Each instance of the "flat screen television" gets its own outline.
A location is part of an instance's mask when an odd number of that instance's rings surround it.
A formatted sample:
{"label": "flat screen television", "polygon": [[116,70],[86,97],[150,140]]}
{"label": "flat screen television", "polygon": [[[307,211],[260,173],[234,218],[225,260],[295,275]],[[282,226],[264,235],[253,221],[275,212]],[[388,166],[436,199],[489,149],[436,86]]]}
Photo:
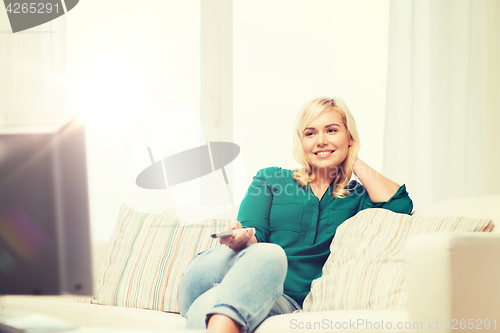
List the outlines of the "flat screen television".
{"label": "flat screen television", "polygon": [[87,169],[84,125],[81,118],[75,117],[59,119],[46,118],[0,124],[0,295],[56,295],[66,293],[78,295],[91,295],[93,291],[91,259]]}

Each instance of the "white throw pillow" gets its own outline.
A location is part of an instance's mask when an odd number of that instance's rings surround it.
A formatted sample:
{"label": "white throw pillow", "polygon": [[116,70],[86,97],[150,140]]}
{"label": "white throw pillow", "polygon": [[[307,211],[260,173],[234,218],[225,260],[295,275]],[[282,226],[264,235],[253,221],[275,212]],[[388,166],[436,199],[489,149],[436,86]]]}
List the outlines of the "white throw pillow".
{"label": "white throw pillow", "polygon": [[303,304],[304,311],[357,310],[369,309],[407,311],[405,252],[405,245],[409,238],[415,235],[427,233],[457,231],[472,231],[485,232],[490,231],[494,223],[488,219],[479,219],[464,217],[413,217],[409,215],[395,213],[384,209],[368,209],[360,212],[340,225],[337,229],[335,236],[330,248],[331,252],[323,268],[321,277],[313,281],[310,292]]}

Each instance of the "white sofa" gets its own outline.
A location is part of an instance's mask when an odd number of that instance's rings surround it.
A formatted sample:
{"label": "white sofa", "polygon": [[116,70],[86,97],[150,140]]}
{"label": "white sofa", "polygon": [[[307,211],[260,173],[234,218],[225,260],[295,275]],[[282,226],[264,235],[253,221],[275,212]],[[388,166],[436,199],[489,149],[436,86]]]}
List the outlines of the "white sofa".
{"label": "white sofa", "polygon": [[[407,244],[407,268],[408,312],[402,311],[364,310],[316,312],[306,312],[283,315],[268,318],[257,328],[256,333],[288,332],[304,331],[311,332],[439,332],[474,331],[480,327],[484,331],[500,331],[500,227],[496,225],[491,233],[480,233],[462,232],[426,234],[413,237]],[[126,328],[179,329],[185,327],[185,319],[176,314],[150,310],[78,303],[73,302],[74,296],[5,296],[0,300],[2,309],[43,313],[64,319],[81,326],[122,327]],[[412,215],[427,216],[465,216],[491,219],[500,223],[500,195],[455,199],[439,202],[417,211]],[[93,253],[96,279],[108,245],[106,242],[94,242]],[[400,327],[389,329],[383,329],[383,323],[401,323]],[[450,321],[450,327],[444,327],[444,321],[456,319],[456,322]],[[489,319],[490,329],[486,329],[485,319]],[[422,323],[421,327],[416,326],[412,330],[413,323]],[[439,328],[435,330],[435,323],[439,320]],[[333,323],[339,323],[337,329]],[[370,330],[368,322],[373,326]]]}

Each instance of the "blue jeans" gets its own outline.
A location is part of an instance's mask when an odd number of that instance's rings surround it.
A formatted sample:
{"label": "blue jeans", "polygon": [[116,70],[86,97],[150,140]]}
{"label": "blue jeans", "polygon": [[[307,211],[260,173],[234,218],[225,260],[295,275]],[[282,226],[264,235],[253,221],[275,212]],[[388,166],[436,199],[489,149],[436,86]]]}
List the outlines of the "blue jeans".
{"label": "blue jeans", "polygon": [[283,293],[283,285],[287,270],[287,259],[284,251],[280,246],[269,243],[257,243],[249,245],[240,251],[236,252],[229,248],[213,248],[200,253],[188,265],[180,282],[178,294],[178,302],[181,315],[187,318],[186,328],[197,329],[205,329],[211,315],[216,314],[226,315],[240,325],[243,333],[251,332],[266,318],[275,315],[289,313],[302,308],[293,299]]}

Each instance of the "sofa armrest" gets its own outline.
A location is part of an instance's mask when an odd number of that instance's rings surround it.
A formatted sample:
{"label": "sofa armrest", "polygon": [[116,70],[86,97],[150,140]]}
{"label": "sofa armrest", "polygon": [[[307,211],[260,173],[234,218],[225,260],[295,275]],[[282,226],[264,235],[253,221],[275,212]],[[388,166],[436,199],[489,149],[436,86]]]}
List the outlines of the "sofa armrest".
{"label": "sofa armrest", "polygon": [[[428,327],[429,323],[438,323],[437,327],[431,327],[433,332],[437,333],[446,332],[454,332],[458,329],[465,331],[460,326],[461,322],[467,325],[473,324],[475,329],[482,328],[483,333],[486,327],[484,321],[489,318],[490,329],[485,331],[493,331],[493,320],[496,320],[496,330],[500,329],[500,234],[463,232],[450,232],[419,235],[412,238],[407,244],[407,281],[409,322],[422,322],[424,327]],[[445,327],[447,320],[450,327]],[[451,327],[456,322],[455,330]],[[452,322],[453,318],[458,321]]]}

